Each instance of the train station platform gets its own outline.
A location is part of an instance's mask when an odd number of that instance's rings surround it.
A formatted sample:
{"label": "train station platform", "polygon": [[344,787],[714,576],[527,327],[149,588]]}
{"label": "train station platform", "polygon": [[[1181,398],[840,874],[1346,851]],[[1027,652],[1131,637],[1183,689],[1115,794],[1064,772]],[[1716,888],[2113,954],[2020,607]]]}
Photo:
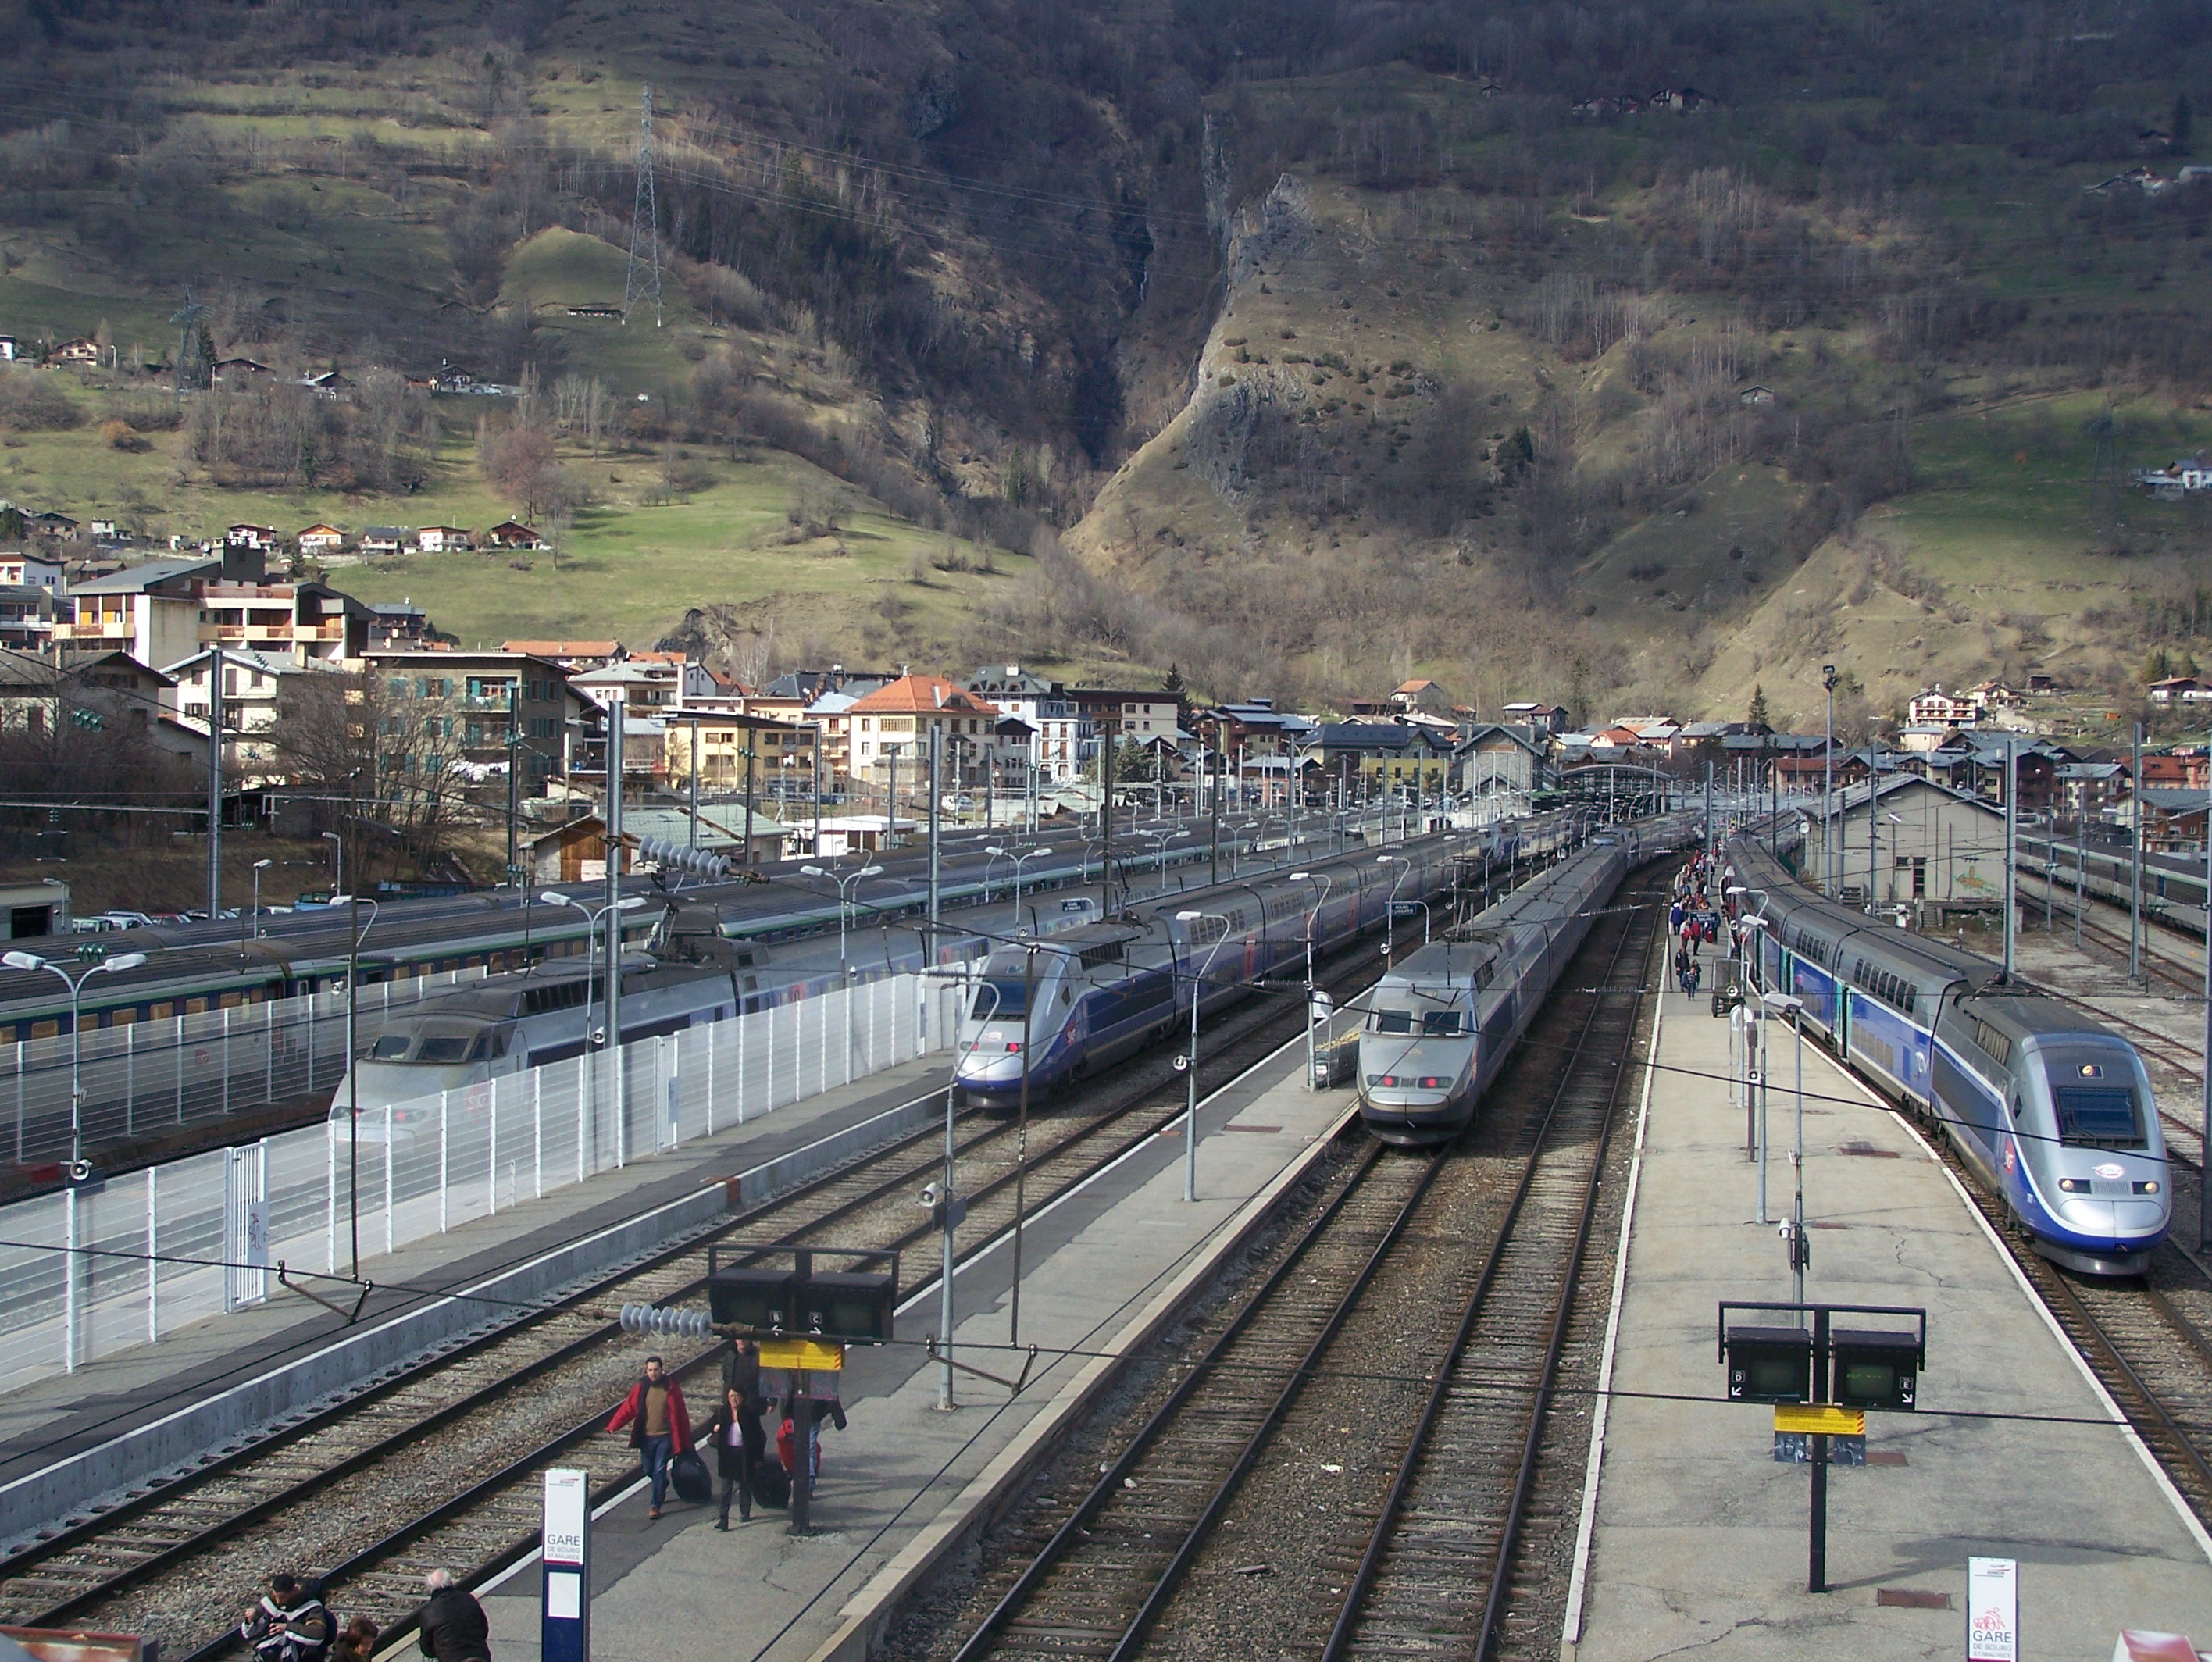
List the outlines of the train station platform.
{"label": "train station platform", "polygon": [[[0,1396],[0,1541],[27,1534],[100,1496],[163,1471],[314,1404],[436,1345],[455,1343],[488,1325],[727,1216],[732,1176],[746,1204],[940,1117],[949,1057],[941,1052],[901,1065],[562,1189],[362,1261],[362,1275],[375,1285],[352,1323],[271,1283],[268,1301],[214,1317]],[[306,1277],[304,1283],[349,1307],[351,1289]]]}
{"label": "train station platform", "polygon": [[[1196,1204],[1183,1201],[1183,1143],[1179,1125],[1138,1147],[1085,1187],[1030,1218],[1024,1240],[1019,1341],[1043,1350],[1020,1395],[969,1374],[958,1375],[957,1411],[938,1410],[939,1372],[920,1343],[938,1324],[933,1289],[900,1315],[895,1346],[849,1351],[842,1390],[849,1428],[825,1429],[811,1538],[790,1538],[785,1513],[757,1509],[752,1521],[715,1532],[714,1508],[671,1502],[658,1522],[648,1521],[642,1484],[634,1481],[601,1503],[592,1539],[592,1651],[599,1662],[658,1662],[665,1656],[725,1656],[740,1662],[861,1662],[909,1591],[969,1545],[972,1532],[1111,1384],[1117,1359],[1164,1330],[1261,1222],[1273,1199],[1318,1159],[1353,1108],[1350,1090],[1309,1091],[1301,1040],[1200,1102]],[[1021,1357],[1008,1350],[1012,1246],[1004,1237],[957,1275],[957,1356],[1006,1377],[1020,1372]],[[532,1559],[483,1595],[500,1662],[534,1662],[539,1654],[541,1569]],[[702,1416],[712,1391],[702,1387],[692,1406]]]}
{"label": "train station platform", "polygon": [[[1560,1653],[1578,1662],[1637,1662],[1694,1651],[1711,1659],[1918,1659],[1962,1654],[1968,1556],[2017,1560],[2022,1655],[2108,1657],[2123,1627],[2185,1633],[2212,1646],[2212,1542],[2060,1333],[1982,1217],[1916,1131],[1807,1042],[1804,1055],[1808,1301],[1925,1307],[1929,1350],[1916,1414],[1869,1414],[1867,1466],[1830,1472],[1827,1594],[1807,1593],[1808,1470],[1773,1461],[1771,1409],[1724,1402],[1715,1335],[1718,1301],[1790,1299],[1784,1244],[1755,1220],[1755,1167],[1746,1159],[1745,1113],[1729,1104],[1728,1022],[1711,1017],[1708,1002],[1668,995],[1644,1087],[1624,1290],[1607,1341],[1612,1395],[1602,1410],[1583,1596],[1571,1604]],[[1770,1216],[1790,1209],[1796,1040],[1781,1028],[1771,1047]]]}

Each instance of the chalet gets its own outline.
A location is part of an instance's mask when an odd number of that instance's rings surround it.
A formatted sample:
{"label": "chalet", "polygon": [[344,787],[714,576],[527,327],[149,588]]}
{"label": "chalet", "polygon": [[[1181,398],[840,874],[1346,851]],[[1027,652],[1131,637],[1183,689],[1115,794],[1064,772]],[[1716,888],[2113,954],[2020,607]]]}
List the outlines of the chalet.
{"label": "chalet", "polygon": [[486,534],[487,543],[494,548],[513,549],[538,549],[545,546],[540,535],[534,528],[511,519],[491,527]]}
{"label": "chalet", "polygon": [[322,522],[318,522],[300,531],[295,539],[303,555],[318,555],[333,553],[343,548],[346,535],[341,528]]}
{"label": "chalet", "polygon": [[1970,695],[1946,694],[1940,682],[1917,695],[1907,704],[1907,723],[1917,726],[1937,725],[1946,727],[1972,728],[1979,719],[1980,708]]}
{"label": "chalet", "polygon": [[352,382],[339,371],[334,368],[323,373],[302,376],[298,384],[313,391],[334,397],[342,391],[351,387]]}
{"label": "chalet", "polygon": [[1740,405],[1748,407],[1771,405],[1776,402],[1777,396],[1771,389],[1763,385],[1754,385],[1740,390],[1737,394]]}
{"label": "chalet", "polygon": [[501,651],[544,658],[571,671],[596,669],[626,658],[629,655],[620,640],[513,640],[501,642]]}
{"label": "chalet", "polygon": [[52,349],[48,357],[49,364],[56,366],[98,366],[101,358],[101,349],[90,338],[80,337],[62,343]]}
{"label": "chalet", "polygon": [[2151,702],[2161,705],[2170,705],[2177,703],[2212,701],[2212,689],[2195,677],[2184,676],[2169,677],[2153,682],[2148,688],[2148,697]]}
{"label": "chalet", "polygon": [[369,603],[368,645],[373,649],[414,650],[429,646],[432,630],[426,610],[404,598],[400,602]]}
{"label": "chalet", "polygon": [[27,517],[25,526],[32,536],[59,541],[76,541],[80,529],[78,522],[57,512],[48,511]]}
{"label": "chalet", "polygon": [[362,555],[374,556],[398,555],[410,535],[405,528],[392,526],[370,526],[364,529],[360,544]]}
{"label": "chalet", "polygon": [[245,356],[216,361],[213,367],[214,379],[218,381],[241,381],[268,375],[273,373],[270,367]]}
{"label": "chalet", "polygon": [[438,525],[419,527],[416,534],[416,544],[422,552],[429,553],[467,550],[473,546],[473,534],[465,528]]}
{"label": "chalet", "polygon": [[224,536],[224,547],[230,549],[250,550],[264,555],[278,546],[279,535],[274,527],[240,522],[228,527]]}
{"label": "chalet", "polygon": [[1501,713],[1509,723],[1529,726],[1541,735],[1558,735],[1565,732],[1569,726],[1568,713],[1564,707],[1537,701],[1522,701],[1505,703]]}

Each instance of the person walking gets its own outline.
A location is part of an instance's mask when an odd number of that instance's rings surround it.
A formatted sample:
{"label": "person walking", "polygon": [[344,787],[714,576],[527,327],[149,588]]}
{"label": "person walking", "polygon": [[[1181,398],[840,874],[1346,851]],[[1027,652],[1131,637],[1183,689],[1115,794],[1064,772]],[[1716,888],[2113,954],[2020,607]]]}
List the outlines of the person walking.
{"label": "person walking", "polygon": [[665,1372],[662,1357],[647,1357],[644,1374],[607,1424],[611,1433],[631,1427],[630,1446],[638,1451],[641,1475],[651,1481],[648,1521],[659,1519],[668,1485],[668,1468],[672,1457],[689,1452],[692,1447],[690,1421],[680,1386]]}
{"label": "person walking", "polygon": [[727,1388],[710,1422],[710,1441],[714,1452],[717,1475],[720,1481],[716,1531],[726,1532],[732,1495],[738,1499],[741,1522],[750,1521],[753,1480],[765,1439],[756,1411],[748,1409],[737,1386]]}
{"label": "person walking", "polygon": [[[829,1375],[831,1395],[814,1398],[807,1430],[805,1479],[810,1496],[817,1483],[821,1461],[820,1433],[825,1410],[838,1430],[847,1429],[848,1421],[841,1400],[835,1392],[835,1375]],[[777,1446],[779,1458],[786,1471],[791,1474],[794,1486],[800,1480],[795,1413],[798,1393],[784,1399]]]}
{"label": "person walking", "polygon": [[327,1609],[297,1576],[286,1571],[271,1574],[268,1591],[249,1611],[239,1632],[261,1662],[324,1662],[330,1651],[333,1625]]}
{"label": "person walking", "polygon": [[375,1641],[380,1630],[374,1622],[366,1616],[356,1616],[349,1623],[335,1642],[330,1653],[330,1662],[371,1662],[375,1648]]}
{"label": "person walking", "polygon": [[443,1568],[431,1570],[423,1580],[429,1598],[418,1611],[418,1651],[433,1662],[490,1662],[488,1619],[479,1601],[469,1592],[457,1586],[450,1572]]}

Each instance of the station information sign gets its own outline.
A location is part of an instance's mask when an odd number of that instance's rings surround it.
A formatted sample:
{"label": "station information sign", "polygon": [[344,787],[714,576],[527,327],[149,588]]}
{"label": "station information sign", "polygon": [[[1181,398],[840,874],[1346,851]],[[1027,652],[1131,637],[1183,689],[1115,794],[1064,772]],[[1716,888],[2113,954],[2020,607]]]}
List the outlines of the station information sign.
{"label": "station information sign", "polygon": [[1969,1662],[2018,1662],[2017,1567],[2015,1560],[1989,1557],[1969,1557],[1966,1655]]}

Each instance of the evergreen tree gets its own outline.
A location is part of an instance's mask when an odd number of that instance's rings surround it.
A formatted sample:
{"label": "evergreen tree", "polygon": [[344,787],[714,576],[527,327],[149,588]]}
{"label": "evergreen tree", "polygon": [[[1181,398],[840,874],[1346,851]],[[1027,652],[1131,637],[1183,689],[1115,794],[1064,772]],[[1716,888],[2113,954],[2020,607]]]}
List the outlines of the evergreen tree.
{"label": "evergreen tree", "polygon": [[1162,682],[1161,689],[1164,693],[1180,699],[1187,693],[1187,685],[1184,678],[1181,676],[1178,665],[1171,664],[1170,669]]}
{"label": "evergreen tree", "polygon": [[1754,727],[1763,729],[1771,726],[1768,704],[1763,691],[1763,685],[1755,685],[1747,715],[1747,722]]}

